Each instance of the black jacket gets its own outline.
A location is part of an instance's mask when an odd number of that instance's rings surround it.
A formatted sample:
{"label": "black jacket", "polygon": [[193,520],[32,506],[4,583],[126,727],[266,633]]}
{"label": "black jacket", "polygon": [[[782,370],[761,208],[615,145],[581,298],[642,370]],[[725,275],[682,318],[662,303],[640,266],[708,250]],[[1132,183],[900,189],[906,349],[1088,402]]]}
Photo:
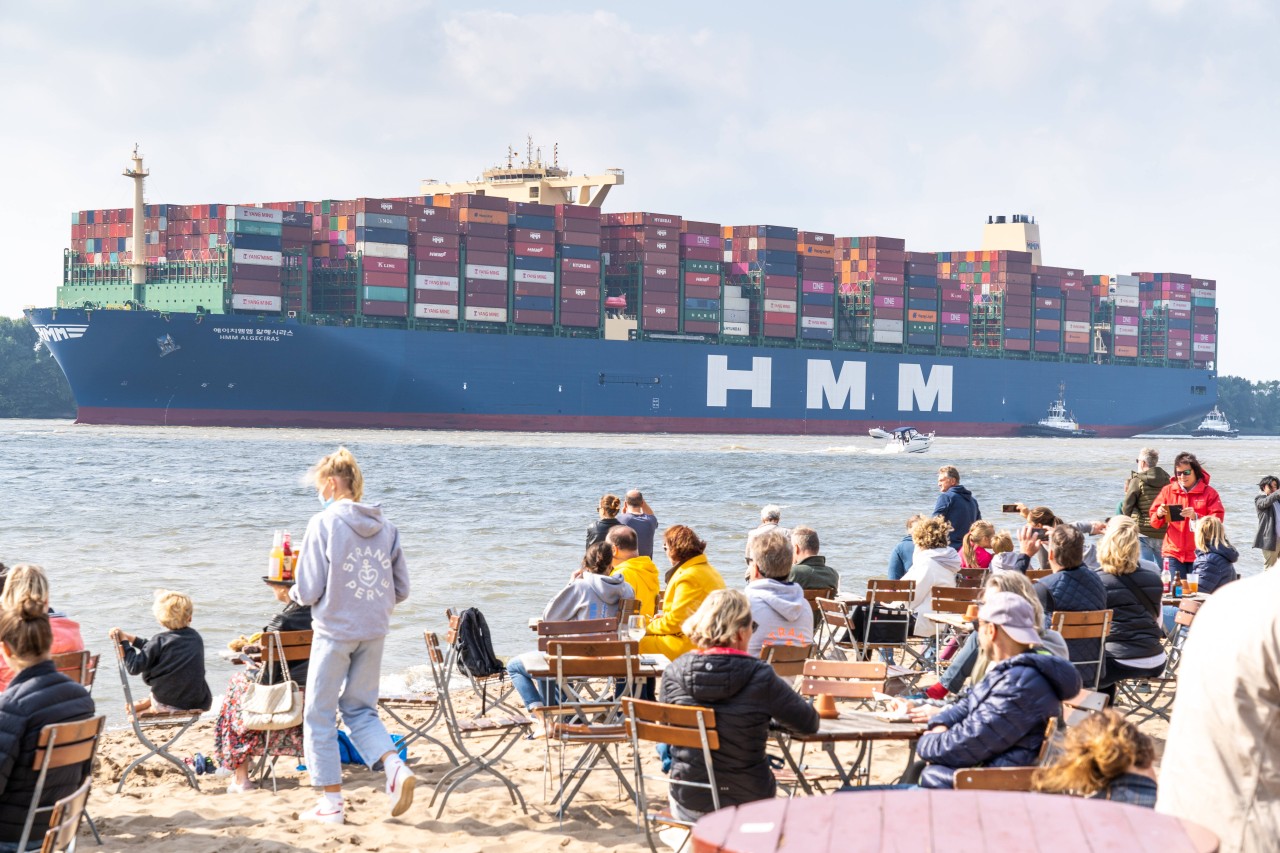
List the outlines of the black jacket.
{"label": "black jacket", "polygon": [[[1059,610],[1075,612],[1103,610],[1107,608],[1107,593],[1099,574],[1085,565],[1055,572],[1047,577],[1035,582],[1034,586],[1045,613],[1046,619],[1052,625],[1052,614]],[[1096,660],[1100,658],[1100,641],[1092,639],[1074,639],[1066,641],[1071,661]],[[1076,667],[1084,683],[1091,686],[1094,682],[1095,665],[1088,664]]]}
{"label": "black jacket", "polygon": [[[263,630],[287,632],[312,630],[312,622],[311,607],[298,604],[290,601],[283,610],[275,615]],[[309,660],[289,662],[289,672],[291,680],[295,681],[300,687],[305,688],[308,670]],[[269,674],[265,674],[262,683],[273,684],[282,681],[282,667],[276,663]],[[264,647],[264,661],[266,656]]]}
{"label": "black jacket", "polygon": [[1258,528],[1254,544],[1255,548],[1271,551],[1277,550],[1277,531],[1274,510],[1274,506],[1280,499],[1280,489],[1268,494],[1259,494],[1255,496],[1255,506],[1258,518]]}
{"label": "black jacket", "polygon": [[[56,670],[51,660],[34,665],[16,674],[9,686],[0,696],[0,841],[15,843],[20,839],[28,808],[34,794],[37,772],[31,769],[40,732],[45,725],[88,719],[95,714],[94,702],[84,688]],[[41,799],[41,805],[49,805],[73,792],[82,782],[88,768],[81,764],[49,770]],[[38,840],[43,835],[39,819],[33,827],[33,838]]]}
{"label": "black jacket", "polygon": [[1162,632],[1159,621],[1162,611],[1161,603],[1163,586],[1160,575],[1141,567],[1122,578],[1105,572],[1097,572],[1106,590],[1106,607],[1113,611],[1111,630],[1105,648],[1107,657],[1119,660],[1151,657],[1163,652]]}
{"label": "black jacket", "polygon": [[586,538],[586,547],[588,548],[597,543],[605,541],[607,535],[610,529],[621,524],[616,517],[606,517],[598,520],[587,529]]}
{"label": "black jacket", "polygon": [[[766,662],[743,654],[701,654],[691,651],[672,662],[662,676],[661,701],[674,704],[707,706],[714,709],[720,748],[712,754],[721,807],[772,798],[777,787],[765,754],[770,721],[774,719],[792,729],[804,733],[817,732],[819,721],[816,711],[792,687],[780,679]],[[700,749],[672,747],[671,778],[705,783],[708,778]],[[708,789],[672,785],[671,794],[687,811],[708,812],[715,808]]]}
{"label": "black jacket", "polygon": [[124,645],[126,670],[133,675],[140,675],[151,689],[153,700],[177,709],[209,711],[212,704],[212,695],[206,680],[202,637],[190,626],[179,630],[162,632],[149,639],[135,638],[134,643]]}

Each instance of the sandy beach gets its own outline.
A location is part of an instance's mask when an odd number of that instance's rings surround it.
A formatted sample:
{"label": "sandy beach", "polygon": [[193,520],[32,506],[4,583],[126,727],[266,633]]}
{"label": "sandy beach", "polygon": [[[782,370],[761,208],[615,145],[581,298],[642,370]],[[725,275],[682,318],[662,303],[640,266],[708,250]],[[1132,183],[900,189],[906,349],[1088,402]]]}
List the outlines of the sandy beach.
{"label": "sandy beach", "polygon": [[[492,778],[475,777],[454,792],[440,821],[427,806],[433,784],[449,767],[435,747],[415,747],[409,758],[422,783],[412,808],[399,819],[388,819],[383,773],[350,766],[346,768],[347,825],[340,827],[302,823],[296,815],[312,805],[314,796],[305,775],[293,769],[298,762],[285,758],[277,764],[281,777],[277,794],[266,788],[235,796],[225,792],[227,777],[200,775],[201,792],[193,791],[171,765],[153,758],[131,775],[122,794],[114,793],[120,771],[142,751],[131,730],[109,731],[100,748],[90,809],[103,837],[105,851],[162,848],[179,853],[226,851],[412,851],[438,848],[469,853],[536,853],[570,848],[588,851],[618,850],[631,853],[647,850],[644,833],[635,823],[635,808],[603,765],[594,772],[561,823],[549,802],[557,779],[560,746],[553,744],[549,755],[543,740],[523,740],[508,753],[502,767],[519,786],[530,810],[527,815],[511,804],[504,788]],[[906,746],[880,742],[874,749],[873,782],[893,782],[906,763]],[[185,737],[179,755],[213,752],[213,719],[210,714]],[[1143,726],[1162,752],[1168,725],[1160,721]],[[825,755],[810,751],[805,763],[825,768]],[[651,753],[644,756],[648,771],[657,772],[657,760]],[[630,747],[622,748],[623,767],[630,773]],[[80,842],[96,850],[85,826]],[[467,693],[459,693],[460,708],[469,707]],[[852,754],[855,748],[842,745],[840,755]],[[116,708],[100,708],[114,719]],[[649,786],[650,797],[662,786]],[[550,767],[544,790],[544,768]],[[434,733],[444,738],[442,725]]]}

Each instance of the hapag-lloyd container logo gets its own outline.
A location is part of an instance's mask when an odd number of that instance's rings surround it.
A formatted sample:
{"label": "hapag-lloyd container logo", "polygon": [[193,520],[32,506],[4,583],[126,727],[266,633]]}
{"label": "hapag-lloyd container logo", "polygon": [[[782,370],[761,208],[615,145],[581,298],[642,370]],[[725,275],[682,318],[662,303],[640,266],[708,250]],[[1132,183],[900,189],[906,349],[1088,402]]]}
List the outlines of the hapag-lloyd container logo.
{"label": "hapag-lloyd container logo", "polygon": [[42,343],[49,343],[77,339],[83,336],[88,327],[87,325],[54,325],[50,326],[32,325]]}

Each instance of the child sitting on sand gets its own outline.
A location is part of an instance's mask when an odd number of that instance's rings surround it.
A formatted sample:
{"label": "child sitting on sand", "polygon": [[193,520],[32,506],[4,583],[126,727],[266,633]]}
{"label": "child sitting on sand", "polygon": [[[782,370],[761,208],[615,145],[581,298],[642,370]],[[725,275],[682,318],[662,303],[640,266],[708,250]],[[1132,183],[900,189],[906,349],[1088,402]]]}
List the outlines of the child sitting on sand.
{"label": "child sitting on sand", "polygon": [[167,630],[148,639],[143,639],[127,634],[119,628],[112,628],[109,635],[112,640],[122,642],[126,669],[130,674],[142,676],[143,680],[151,689],[151,697],[134,703],[134,711],[176,712],[197,710],[208,711],[212,704],[212,695],[206,681],[203,642],[201,637],[190,625],[193,614],[193,602],[188,595],[168,590],[156,590],[153,611],[156,620]]}

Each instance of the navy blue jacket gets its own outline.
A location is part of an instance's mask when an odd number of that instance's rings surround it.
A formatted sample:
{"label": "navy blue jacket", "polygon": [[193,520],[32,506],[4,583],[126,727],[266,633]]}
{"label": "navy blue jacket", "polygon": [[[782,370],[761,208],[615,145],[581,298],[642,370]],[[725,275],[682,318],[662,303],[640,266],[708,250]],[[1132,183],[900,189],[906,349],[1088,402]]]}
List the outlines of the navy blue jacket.
{"label": "navy blue jacket", "polygon": [[1199,572],[1199,592],[1211,593],[1228,583],[1239,578],[1234,565],[1239,557],[1238,551],[1230,545],[1221,544],[1207,552],[1197,551],[1193,571]]}
{"label": "navy blue jacket", "polygon": [[923,735],[918,742],[918,756],[929,763],[921,776],[920,785],[927,788],[953,788],[954,770],[981,766],[992,767],[1031,766],[1036,763],[1048,720],[1061,714],[1061,701],[1077,694],[1081,688],[1080,676],[1069,662],[1046,653],[1028,652],[997,663],[989,669],[984,679],[958,701],[931,719],[930,726],[945,726],[948,731]]}
{"label": "navy blue jacket", "polygon": [[[0,841],[15,843],[20,839],[28,808],[32,799],[38,774],[32,766],[40,732],[45,725],[88,719],[95,714],[94,702],[84,688],[56,670],[52,661],[44,661],[18,672],[0,696]],[[81,764],[49,770],[41,798],[42,805],[49,805],[73,792],[82,782],[88,768]],[[38,840],[43,834],[37,819],[32,836]]]}
{"label": "navy blue jacket", "polygon": [[887,571],[887,577],[891,580],[900,580],[910,568],[913,561],[914,543],[911,536],[907,535],[895,547],[891,555]]}
{"label": "navy blue jacket", "polygon": [[[1047,623],[1051,625],[1053,613],[1059,610],[1075,612],[1104,610],[1109,608],[1106,589],[1099,574],[1084,564],[1074,568],[1057,571],[1047,577],[1035,582],[1034,586],[1045,613]],[[1098,660],[1101,656],[1099,639],[1073,639],[1066,642],[1071,661]],[[1077,667],[1084,682],[1090,685],[1094,683],[1096,664],[1089,664]]]}
{"label": "navy blue jacket", "polygon": [[932,515],[941,515],[953,526],[949,538],[949,544],[959,551],[964,536],[974,521],[982,519],[978,503],[966,487],[958,484],[939,494]]}

